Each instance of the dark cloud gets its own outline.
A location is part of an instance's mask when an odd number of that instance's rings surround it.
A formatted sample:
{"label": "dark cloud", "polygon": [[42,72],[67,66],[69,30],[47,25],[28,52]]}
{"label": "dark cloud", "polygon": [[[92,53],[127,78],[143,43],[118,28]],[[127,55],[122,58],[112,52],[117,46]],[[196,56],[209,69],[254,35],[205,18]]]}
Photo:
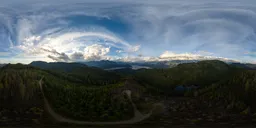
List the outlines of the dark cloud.
{"label": "dark cloud", "polygon": [[58,52],[54,49],[48,50],[50,49],[41,48],[42,51],[51,53],[56,55],[60,55],[62,54]]}
{"label": "dark cloud", "polygon": [[68,57],[69,56],[64,53],[61,53],[55,56],[49,55],[48,54],[48,58],[49,58],[55,61],[60,62],[69,62],[71,59]]}
{"label": "dark cloud", "polygon": [[71,57],[72,60],[84,60],[84,55],[82,54],[84,53],[76,52],[72,54]]}
{"label": "dark cloud", "polygon": [[48,55],[47,57],[55,61],[60,62],[67,62],[71,60],[69,56],[64,53],[60,53],[54,49],[50,49],[49,51],[49,49],[41,48],[42,51],[47,52],[53,55]]}

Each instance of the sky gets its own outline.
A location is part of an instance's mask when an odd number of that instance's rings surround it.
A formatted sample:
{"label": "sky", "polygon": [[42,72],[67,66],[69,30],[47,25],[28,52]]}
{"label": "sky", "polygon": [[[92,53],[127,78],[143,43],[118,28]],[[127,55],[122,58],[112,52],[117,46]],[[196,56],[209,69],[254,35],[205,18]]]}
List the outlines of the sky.
{"label": "sky", "polygon": [[191,60],[195,59],[200,60],[217,59],[225,61],[235,61],[251,63],[256,63],[256,0],[142,0],[135,1],[127,0],[23,0],[7,0],[1,1],[0,10],[0,63],[29,63],[33,61],[44,61],[51,62],[55,61],[68,62],[99,60],[132,61],[157,61],[180,60]]}

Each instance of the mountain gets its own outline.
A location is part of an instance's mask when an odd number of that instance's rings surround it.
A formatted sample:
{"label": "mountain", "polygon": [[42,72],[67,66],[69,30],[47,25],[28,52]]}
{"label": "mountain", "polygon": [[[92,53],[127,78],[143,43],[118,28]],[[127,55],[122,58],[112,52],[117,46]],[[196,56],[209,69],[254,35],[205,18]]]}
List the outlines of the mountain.
{"label": "mountain", "polygon": [[130,64],[134,67],[135,67],[136,70],[136,67],[143,67],[147,69],[152,68],[169,68],[169,64],[168,63],[163,61],[164,62],[160,62],[156,61],[158,62],[130,62]]}
{"label": "mountain", "polygon": [[168,68],[176,66],[177,64],[184,63],[188,63],[192,61],[161,61],[143,62],[123,62],[117,61],[101,60],[102,61],[97,61],[79,62],[80,63],[81,63],[91,67],[96,67],[108,70],[112,70],[126,68],[130,68],[135,70],[143,68],[149,69],[150,68]]}
{"label": "mountain", "polygon": [[211,104],[215,104],[218,103],[222,105],[222,106],[230,111],[232,110],[235,111],[241,112],[241,114],[249,114],[252,112],[256,112],[256,102],[255,104],[256,96],[256,71],[254,70],[238,70],[232,74],[231,78],[225,81],[218,83],[213,84],[205,88],[199,89],[201,90],[196,91],[196,95],[202,99],[209,101],[211,101]]}
{"label": "mountain", "polygon": [[256,64],[242,63],[232,63],[229,65],[239,68],[249,69],[256,70]]}
{"label": "mountain", "polygon": [[7,65],[0,69],[0,99],[8,102],[8,104],[2,104],[3,103],[2,101],[0,106],[3,105],[7,105],[10,107],[19,107],[15,105],[20,105],[25,107],[27,106],[31,106],[30,102],[29,102],[31,98],[35,98],[35,100],[39,97],[38,88],[39,90],[38,85],[35,84],[37,79],[39,78],[38,76],[40,75],[37,69],[33,67],[29,66],[25,66],[21,64],[13,65],[7,64],[9,65]]}
{"label": "mountain", "polygon": [[[18,125],[22,123],[20,122],[27,124],[33,124],[35,120],[36,121],[39,121],[44,111],[43,104],[44,106],[43,101],[41,93],[39,88],[38,81],[43,75],[42,76],[43,71],[39,70],[38,69],[31,66],[27,66],[19,64],[15,65],[11,65],[9,64],[0,69],[0,113],[1,119],[0,124],[1,126],[6,125]],[[50,76],[50,74],[46,73],[49,74],[44,76]]]}
{"label": "mountain", "polygon": [[[124,86],[124,82],[122,81],[115,83],[102,86],[93,86],[85,84],[77,79],[81,79],[72,74],[66,75],[67,72],[55,72],[38,68],[31,65],[39,65],[45,68],[49,68],[58,67],[58,71],[65,67],[73,67],[68,71],[72,71],[78,66],[80,70],[85,71],[83,70],[84,66],[80,67],[82,65],[63,63],[56,63],[34,62],[30,65],[17,64],[15,65],[9,64],[0,69],[0,114],[1,116],[0,125],[10,125],[33,124],[37,124],[46,120],[43,116],[49,116],[46,112],[45,108],[43,107],[45,103],[44,96],[47,98],[54,111],[66,117],[71,117],[74,119],[81,119],[89,121],[110,121],[130,119],[133,115],[133,108],[129,101],[121,91]],[[39,86],[40,80],[42,80],[44,94],[43,96]],[[104,72],[106,71],[98,69],[96,70],[92,69],[96,74],[98,70]],[[103,77],[108,77],[108,73]]]}
{"label": "mountain", "polygon": [[76,69],[79,68],[89,68],[86,65],[77,63],[73,63],[57,62],[53,62],[49,63],[41,61],[35,61],[29,64],[30,65],[36,67],[38,67],[42,69],[52,70],[62,72],[71,72]]}
{"label": "mountain", "polygon": [[178,64],[187,63],[191,63],[200,61],[198,60],[180,60],[162,61],[153,61],[145,62],[147,61],[139,62],[124,62],[116,61],[102,60],[100,61],[95,61],[81,62],[77,62],[83,64],[84,64],[90,67],[95,67],[107,70],[117,70],[126,68],[130,68],[134,70],[141,69],[147,69],[156,68],[160,69],[165,68],[171,68],[177,66]]}
{"label": "mountain", "polygon": [[201,61],[194,63],[184,63],[172,68],[164,69],[157,69],[141,70],[136,73],[135,76],[138,81],[140,81],[150,87],[156,89],[160,91],[164,91],[168,93],[172,93],[173,89],[174,88],[180,85],[197,85],[201,87],[208,86],[208,85],[221,80],[227,79],[228,75],[231,71],[229,65],[221,61],[215,60],[212,60],[208,61]]}
{"label": "mountain", "polygon": [[103,60],[99,61],[94,61],[84,62],[80,62],[78,63],[86,64],[88,66],[93,67],[97,67],[103,69],[119,68],[131,68],[131,65],[127,64],[129,63],[122,62],[118,62],[106,60]]}
{"label": "mountain", "polygon": [[40,61],[36,61],[29,64],[29,65],[54,72],[62,73],[63,74],[77,78],[80,80],[82,80],[84,84],[95,85],[103,85],[113,83],[115,83],[121,79],[121,77],[117,74],[113,72],[105,71],[99,68],[91,67],[86,66],[85,64],[77,63],[71,63],[57,62],[53,62],[49,63]]}
{"label": "mountain", "polygon": [[[105,121],[115,122],[122,120],[128,120],[134,118],[134,108],[129,99],[123,92],[129,90],[132,92],[131,97],[138,110],[144,114],[152,110],[156,104],[161,101],[164,114],[152,115],[146,122],[160,123],[172,120],[175,123],[184,122],[184,118],[188,119],[188,123],[211,123],[207,121],[222,122],[228,122],[233,123],[242,119],[246,121],[251,120],[255,114],[256,110],[256,106],[255,102],[256,98],[256,71],[243,68],[239,68],[217,60],[210,60],[196,62],[179,64],[173,68],[149,69],[142,69],[134,70],[131,68],[124,68],[111,71],[90,67],[80,63],[59,63],[33,62],[29,65],[17,64],[13,65],[9,63],[0,69],[0,125],[14,125],[18,126],[22,124],[52,124],[57,125],[58,123],[53,121],[49,114],[49,108],[43,107],[46,103],[44,97],[48,102],[54,111],[60,115],[76,120],[81,120],[90,122]],[[158,108],[152,112],[162,110]],[[42,84],[42,89],[38,86]]]}
{"label": "mountain", "polygon": [[200,61],[198,60],[173,60],[169,61],[158,61],[142,62],[133,62],[129,63],[132,65],[143,66],[150,68],[160,68],[158,69],[167,68],[171,68],[177,66],[179,64],[188,63],[192,63]]}

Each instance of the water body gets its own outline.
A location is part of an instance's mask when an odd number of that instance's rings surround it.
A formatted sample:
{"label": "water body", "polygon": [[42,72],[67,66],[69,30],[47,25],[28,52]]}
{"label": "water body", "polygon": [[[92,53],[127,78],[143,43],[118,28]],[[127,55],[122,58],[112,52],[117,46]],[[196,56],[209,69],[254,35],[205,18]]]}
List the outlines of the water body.
{"label": "water body", "polygon": [[132,68],[133,70],[144,69],[152,69],[152,68],[145,66],[133,65],[132,64]]}

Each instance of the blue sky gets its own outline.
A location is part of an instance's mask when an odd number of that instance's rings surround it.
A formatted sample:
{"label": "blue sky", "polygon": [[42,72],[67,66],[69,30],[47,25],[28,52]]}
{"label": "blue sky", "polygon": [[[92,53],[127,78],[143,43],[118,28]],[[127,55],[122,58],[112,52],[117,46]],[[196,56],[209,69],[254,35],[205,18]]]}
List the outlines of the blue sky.
{"label": "blue sky", "polygon": [[79,61],[102,60],[137,61],[154,61],[192,59],[217,59],[256,63],[256,0],[192,0],[177,0],[169,1],[165,0],[155,1],[153,0],[132,2],[124,0],[110,0],[106,1],[100,0],[23,0],[9,0],[1,3],[0,8],[0,63],[29,63],[36,60],[49,61],[64,61],[68,62]]}

